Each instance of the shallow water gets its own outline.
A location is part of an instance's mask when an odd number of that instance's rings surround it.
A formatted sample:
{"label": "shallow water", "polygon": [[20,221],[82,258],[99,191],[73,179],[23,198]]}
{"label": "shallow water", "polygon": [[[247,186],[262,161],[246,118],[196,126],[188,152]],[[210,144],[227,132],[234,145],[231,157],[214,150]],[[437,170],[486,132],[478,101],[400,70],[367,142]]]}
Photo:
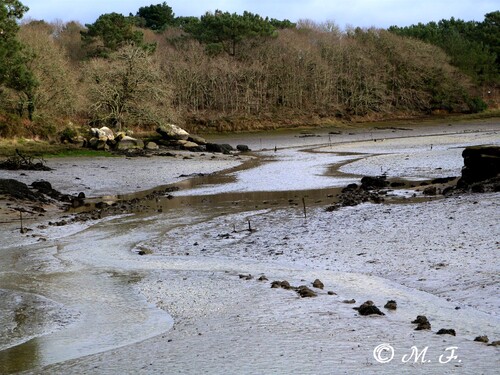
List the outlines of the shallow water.
{"label": "shallow water", "polygon": [[[12,238],[0,245],[0,295],[4,297],[0,309],[1,334],[0,373],[37,369],[50,365],[48,373],[81,373],[101,366],[99,372],[180,372],[184,373],[257,372],[326,373],[335,367],[351,373],[361,368],[375,370],[371,351],[376,344],[390,337],[395,346],[406,347],[409,337],[419,345],[444,346],[433,336],[412,337],[407,322],[423,311],[442,325],[452,325],[462,336],[449,341],[463,348],[466,370],[478,369],[487,374],[497,362],[490,353],[470,342],[475,334],[487,333],[498,339],[499,318],[489,311],[498,307],[497,258],[490,262],[484,259],[497,246],[492,239],[496,236],[495,195],[482,208],[469,200],[461,202],[465,211],[479,207],[488,215],[483,218],[479,213],[470,232],[461,228],[468,220],[443,223],[459,213],[447,202],[429,202],[436,206],[361,206],[326,215],[322,209],[331,202],[337,188],[358,180],[362,173],[378,175],[380,166],[389,166],[387,176],[420,179],[450,176],[461,162],[460,147],[481,142],[500,143],[495,127],[471,134],[435,136],[432,151],[421,138],[387,141],[393,131],[381,130],[376,135],[386,141],[374,142],[372,134],[352,134],[336,142],[325,132],[316,137],[281,135],[262,139],[258,134],[234,142],[248,144],[261,155],[263,163],[249,169],[237,169],[222,177],[212,175],[176,183],[182,189],[173,198],[159,197],[141,212],[95,222],[87,229],[79,225],[39,230],[48,240],[38,244],[29,239],[17,246]],[[292,291],[271,291],[267,285],[240,281],[237,273],[266,274],[299,285],[319,277],[340,296],[332,301],[324,294],[307,305],[299,303]],[[381,305],[391,296],[402,305],[397,315],[388,315],[390,326],[374,318],[368,328],[363,320],[353,320],[352,306],[340,303],[341,299],[372,300]],[[469,277],[455,277],[464,269],[452,259],[465,261],[474,273]],[[464,249],[460,256],[449,256],[447,246]],[[399,247],[394,254],[386,249],[391,243]],[[438,373],[444,368],[434,365],[429,373]],[[180,343],[170,345],[162,337],[169,337]],[[466,254],[467,246],[476,246],[474,254]],[[402,155],[411,155],[400,164]],[[122,360],[112,360],[115,352]],[[152,365],[140,364],[148,358]],[[334,172],[339,168],[348,175]],[[456,279],[456,285],[446,289]]]}

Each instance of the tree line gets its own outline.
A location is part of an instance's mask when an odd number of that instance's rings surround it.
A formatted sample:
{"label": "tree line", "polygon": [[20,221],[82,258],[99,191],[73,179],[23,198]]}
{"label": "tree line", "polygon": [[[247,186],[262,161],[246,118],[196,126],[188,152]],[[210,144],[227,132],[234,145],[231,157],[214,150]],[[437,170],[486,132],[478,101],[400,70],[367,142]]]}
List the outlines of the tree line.
{"label": "tree line", "polygon": [[404,28],[392,27],[387,30],[352,28],[342,31],[332,22],[317,23],[309,20],[291,21],[265,18],[250,12],[239,14],[220,11],[208,12],[200,17],[177,17],[166,3],[141,7],[135,15],[103,14],[92,24],[33,21],[19,22],[28,9],[18,0],[0,0],[0,135],[8,136],[25,132],[41,136],[52,136],[70,123],[111,126],[120,129],[135,127],[148,129],[166,122],[175,122],[193,131],[254,129],[268,126],[384,118],[428,114],[437,111],[468,113],[482,111],[487,107],[481,96],[481,88],[499,85],[498,56],[499,12],[489,13],[481,24],[452,20]]}

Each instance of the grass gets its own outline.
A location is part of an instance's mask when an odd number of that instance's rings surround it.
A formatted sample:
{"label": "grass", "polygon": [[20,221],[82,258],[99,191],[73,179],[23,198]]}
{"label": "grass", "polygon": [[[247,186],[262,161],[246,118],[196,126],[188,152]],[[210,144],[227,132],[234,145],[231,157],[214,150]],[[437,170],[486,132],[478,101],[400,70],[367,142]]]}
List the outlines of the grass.
{"label": "grass", "polygon": [[107,156],[109,157],[114,156],[112,153],[103,151],[96,151],[79,147],[74,145],[48,142],[46,141],[34,140],[23,138],[19,138],[15,139],[0,139],[0,157],[9,157],[14,155],[17,149],[22,153],[29,156],[42,157],[46,158],[55,157],[84,157]]}

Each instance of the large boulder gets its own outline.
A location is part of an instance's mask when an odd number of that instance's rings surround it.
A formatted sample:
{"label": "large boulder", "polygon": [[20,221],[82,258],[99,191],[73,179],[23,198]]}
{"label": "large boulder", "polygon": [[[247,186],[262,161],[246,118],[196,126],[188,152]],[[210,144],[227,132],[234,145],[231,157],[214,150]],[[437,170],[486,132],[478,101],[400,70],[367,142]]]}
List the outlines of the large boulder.
{"label": "large boulder", "polygon": [[491,146],[474,146],[465,148],[462,154],[464,161],[464,166],[462,170],[462,175],[457,184],[458,187],[466,187],[473,184],[495,178],[500,175],[500,146],[489,145]]}
{"label": "large boulder", "polygon": [[103,128],[92,128],[91,131],[92,136],[97,139],[103,141],[114,140],[115,136],[113,132],[110,128],[106,127],[101,127]]}
{"label": "large boulder", "polygon": [[186,140],[190,137],[189,133],[180,127],[176,125],[170,124],[165,124],[167,125],[162,125],[157,128],[156,130],[164,139],[171,140]]}
{"label": "large boulder", "polygon": [[144,147],[144,143],[142,140],[130,137],[131,136],[123,136],[117,143],[115,146],[115,149],[121,151],[135,149],[143,149]]}

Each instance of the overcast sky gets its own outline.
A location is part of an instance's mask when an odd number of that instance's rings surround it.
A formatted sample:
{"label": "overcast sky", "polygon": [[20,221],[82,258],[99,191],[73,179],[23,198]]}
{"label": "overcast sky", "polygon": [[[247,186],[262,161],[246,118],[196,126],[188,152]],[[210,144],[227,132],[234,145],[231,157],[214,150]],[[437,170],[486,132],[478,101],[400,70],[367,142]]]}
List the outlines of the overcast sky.
{"label": "overcast sky", "polygon": [[[267,17],[279,19],[288,19],[294,22],[300,19],[310,19],[318,22],[333,21],[340,27],[350,26],[387,28],[392,25],[405,26],[422,22],[437,21],[453,17],[457,19],[482,21],[486,13],[500,10],[499,1],[494,0],[309,0],[170,0],[165,2],[173,9],[175,16],[199,16],[208,11],[221,10],[240,14],[245,10]],[[84,23],[92,23],[102,14],[115,12],[127,15],[131,13],[135,14],[140,7],[164,2],[162,0],[20,0],[31,9],[25,16],[37,20],[42,19],[49,22],[56,20],[69,21],[74,20]]]}

